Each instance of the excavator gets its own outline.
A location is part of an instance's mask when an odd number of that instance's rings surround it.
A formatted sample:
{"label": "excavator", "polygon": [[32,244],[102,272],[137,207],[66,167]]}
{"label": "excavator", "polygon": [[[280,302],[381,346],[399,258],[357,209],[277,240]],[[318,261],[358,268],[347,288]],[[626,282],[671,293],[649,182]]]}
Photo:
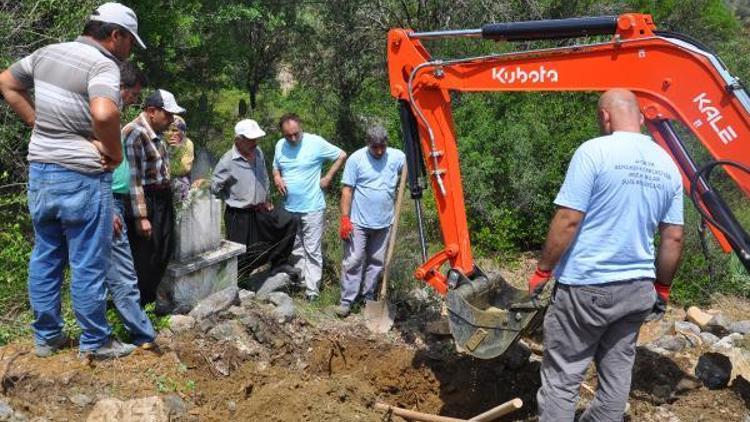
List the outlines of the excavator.
{"label": "excavator", "polygon": [[[524,291],[515,288],[498,275],[486,276],[473,259],[464,203],[456,135],[451,112],[451,92],[546,92],[565,91],[599,92],[614,88],[626,88],[635,93],[652,138],[670,154],[680,169],[686,191],[723,250],[734,252],[746,269],[750,272],[750,238],[727,204],[710,182],[710,175],[716,167],[721,167],[745,195],[750,194],[750,96],[740,80],[732,75],[717,55],[694,39],[682,34],[657,30],[651,15],[631,13],[620,15],[487,24],[475,29],[417,32],[407,29],[393,29],[388,32],[387,57],[390,92],[399,105],[411,196],[414,200],[423,262],[414,273],[416,279],[424,281],[445,297],[450,331],[459,349],[477,358],[488,359],[502,355],[508,348],[540,323],[549,297],[531,297]],[[434,59],[423,44],[424,40],[466,37],[509,42],[594,37],[608,41],[452,59]],[[434,195],[443,241],[442,249],[428,257],[421,200],[428,179]],[[690,154],[681,136],[678,124],[688,129],[712,157],[711,161],[700,163]]]}

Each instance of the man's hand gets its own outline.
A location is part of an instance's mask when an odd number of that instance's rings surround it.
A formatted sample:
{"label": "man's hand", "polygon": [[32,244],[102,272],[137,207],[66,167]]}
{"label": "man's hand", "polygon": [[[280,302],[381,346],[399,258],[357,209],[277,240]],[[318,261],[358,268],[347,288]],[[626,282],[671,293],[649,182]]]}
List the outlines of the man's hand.
{"label": "man's hand", "polygon": [[528,280],[528,291],[531,296],[536,296],[540,294],[551,277],[553,272],[550,270],[543,270],[537,267],[534,273]]}
{"label": "man's hand", "polygon": [[343,215],[340,220],[339,231],[340,238],[345,241],[350,239],[351,234],[353,230],[353,226],[349,216]]}
{"label": "man's hand", "polygon": [[263,204],[263,208],[268,212],[272,211],[274,208],[274,207],[273,203],[269,201],[270,202],[266,202]]}
{"label": "man's hand", "polygon": [[176,146],[180,144],[182,140],[181,135],[178,130],[174,130],[167,139],[168,144],[172,146]]}
{"label": "man's hand", "polygon": [[119,237],[122,232],[123,223],[119,216],[120,215],[115,214],[113,220],[113,233],[115,238]]}
{"label": "man's hand", "polygon": [[136,220],[136,231],[139,236],[149,238],[152,236],[152,228],[150,222],[147,218],[143,217]]}
{"label": "man's hand", "polygon": [[100,156],[100,162],[105,171],[112,171],[118,167],[120,163],[115,161],[104,153],[104,146],[100,141],[96,140],[92,140],[92,144],[96,147],[99,152]]}
{"label": "man's hand", "polygon": [[667,308],[667,304],[669,300],[671,285],[666,285],[659,282],[655,282],[654,285],[657,295],[656,301],[652,310],[651,314],[647,317],[647,321],[661,320],[666,312]]}
{"label": "man's hand", "polygon": [[275,175],[274,178],[274,183],[276,187],[283,196],[287,195],[286,185],[283,179],[280,175]]}
{"label": "man's hand", "polygon": [[332,178],[328,176],[325,176],[320,179],[320,188],[324,190],[325,190],[331,185],[332,179]]}

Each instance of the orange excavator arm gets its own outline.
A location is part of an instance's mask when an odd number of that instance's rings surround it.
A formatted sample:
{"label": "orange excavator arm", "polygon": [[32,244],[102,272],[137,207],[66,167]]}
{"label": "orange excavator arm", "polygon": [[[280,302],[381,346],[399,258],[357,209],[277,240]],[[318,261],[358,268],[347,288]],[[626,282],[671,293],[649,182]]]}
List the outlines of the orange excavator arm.
{"label": "orange excavator arm", "polygon": [[[750,193],[750,98],[738,79],[732,77],[719,58],[698,43],[682,35],[657,32],[650,15],[628,14],[619,16],[568,19],[484,25],[481,29],[419,33],[404,29],[394,29],[389,32],[387,51],[391,95],[400,100],[403,130],[409,162],[412,197],[418,200],[422,192],[417,182],[421,167],[430,181],[435,197],[445,248],[427,259],[424,241],[422,247],[425,262],[415,271],[415,277],[428,283],[442,294],[481,273],[474,263],[467,224],[456,139],[452,116],[450,91],[473,92],[500,91],[604,91],[611,88],[625,88],[635,92],[653,138],[670,153],[681,169],[686,190],[696,196],[696,204],[709,222],[714,235],[725,251],[733,249],[746,267],[750,268],[749,239],[724,202],[710,187],[706,176],[715,165],[722,165],[746,196]],[[420,40],[447,37],[476,37],[509,41],[576,37],[604,34],[613,36],[608,42],[447,60],[433,60]],[[680,122],[691,131],[717,162],[702,171],[687,151],[672,125],[673,120]],[[439,269],[447,262],[450,268],[446,276]],[[418,218],[421,230],[421,209],[418,205]]]}

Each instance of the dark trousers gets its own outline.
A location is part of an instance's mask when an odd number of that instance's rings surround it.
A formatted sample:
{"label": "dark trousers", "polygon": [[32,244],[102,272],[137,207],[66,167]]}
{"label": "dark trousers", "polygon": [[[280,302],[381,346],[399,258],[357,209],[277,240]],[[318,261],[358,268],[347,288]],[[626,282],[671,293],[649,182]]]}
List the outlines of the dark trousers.
{"label": "dark trousers", "polygon": [[280,208],[276,208],[271,211],[235,208],[227,206],[224,215],[227,239],[245,245],[248,251],[239,258],[239,269],[240,273],[246,274],[268,262],[274,267],[287,263],[292,251],[299,222],[296,216]]}
{"label": "dark trousers", "polygon": [[127,231],[138,281],[138,287],[140,291],[142,305],[154,302],[156,298],[156,292],[174,250],[175,244],[174,228],[175,222],[175,214],[172,199],[171,189],[151,190],[145,189],[145,196],[148,219],[152,228],[152,236],[148,238],[139,235],[136,229],[136,222],[133,218],[130,203],[126,208],[128,214],[126,218],[127,224]]}

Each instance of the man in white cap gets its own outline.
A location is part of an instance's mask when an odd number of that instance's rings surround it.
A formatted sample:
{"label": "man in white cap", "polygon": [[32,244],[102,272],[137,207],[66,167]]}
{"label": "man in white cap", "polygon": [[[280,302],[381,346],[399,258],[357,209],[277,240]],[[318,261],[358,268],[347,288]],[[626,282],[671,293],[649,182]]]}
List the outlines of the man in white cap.
{"label": "man in white cap", "polygon": [[34,247],[29,265],[29,295],[34,317],[33,324],[37,356],[46,357],[68,344],[69,340],[62,330],[64,324],[60,311],[61,291],[66,263],[70,262],[72,300],[76,318],[82,332],[79,343],[81,357],[109,358],[127,355],[135,348],[112,339],[105,315],[105,279],[111,250],[113,213],[112,209],[111,172],[123,159],[120,137],[120,78],[118,63],[129,56],[135,42],[145,48],[137,33],[137,19],[132,10],[118,3],[108,3],[101,6],[90,16],[81,36],[74,41],[46,46],[15,63],[0,75],[0,92],[8,104],[33,131],[29,145],[29,207],[35,234]]}
{"label": "man in white cap", "polygon": [[122,136],[130,169],[129,204],[126,208],[127,230],[143,305],[154,302],[156,298],[156,292],[174,248],[174,207],[170,185],[169,160],[164,132],[174,120],[174,115],[184,113],[185,109],[178,105],[173,94],[163,89],[158,89],[144,100],[143,112],[122,129]]}
{"label": "man in white cap", "polygon": [[281,208],[275,208],[270,200],[269,181],[264,155],[257,142],[266,134],[254,120],[246,119],[236,123],[234,143],[233,147],[226,152],[215,167],[211,183],[211,191],[226,201],[225,216],[226,235],[228,239],[246,245],[247,251],[240,260],[240,272],[247,273],[269,261],[273,272],[286,272],[299,279],[299,273],[288,264],[297,232],[298,220],[294,215]]}

